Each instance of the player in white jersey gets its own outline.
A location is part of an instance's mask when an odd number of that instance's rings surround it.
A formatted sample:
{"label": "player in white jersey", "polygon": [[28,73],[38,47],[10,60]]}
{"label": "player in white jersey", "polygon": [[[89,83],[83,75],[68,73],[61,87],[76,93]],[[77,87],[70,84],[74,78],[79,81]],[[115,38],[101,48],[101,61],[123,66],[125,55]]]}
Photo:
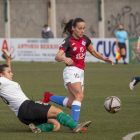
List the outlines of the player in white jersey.
{"label": "player in white jersey", "polygon": [[7,61],[7,64],[0,65],[0,96],[5,103],[14,111],[19,120],[23,123],[30,126],[28,127],[33,131],[31,132],[37,133],[49,131],[58,131],[60,128],[60,124],[68,127],[74,129],[74,132],[81,132],[83,128],[84,128],[88,127],[91,123],[91,121],[87,121],[79,125],[76,124],[70,116],[66,114],[60,109],[50,105],[50,104],[39,102],[41,101],[35,101],[29,100],[23,92],[19,84],[13,81],[12,80],[13,74],[11,70],[10,65],[11,55],[8,55],[3,49],[3,53]]}
{"label": "player in white jersey", "polygon": [[[133,90],[135,85],[140,81],[140,76],[138,77],[132,77],[132,79],[129,85],[130,90]],[[140,36],[139,39],[137,41],[137,53],[140,53]]]}

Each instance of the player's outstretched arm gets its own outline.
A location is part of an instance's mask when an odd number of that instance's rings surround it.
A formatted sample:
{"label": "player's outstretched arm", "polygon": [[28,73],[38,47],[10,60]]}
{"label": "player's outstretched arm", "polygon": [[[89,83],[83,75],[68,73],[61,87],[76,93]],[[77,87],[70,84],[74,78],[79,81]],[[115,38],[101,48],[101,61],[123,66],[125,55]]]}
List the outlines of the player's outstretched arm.
{"label": "player's outstretched arm", "polygon": [[108,56],[107,58],[102,56],[99,52],[95,51],[96,50],[92,47],[91,43],[87,48],[87,49],[91,54],[92,55],[95,57],[104,61],[111,64],[112,65],[114,65],[112,61],[113,60],[108,59],[110,58]]}
{"label": "player's outstretched arm", "polygon": [[140,53],[140,36],[137,42],[137,53]]}
{"label": "player's outstretched arm", "polygon": [[5,50],[1,50],[3,51],[3,55],[5,56],[7,63],[8,66],[11,67],[10,63],[11,59],[11,53],[9,56],[8,54]]}

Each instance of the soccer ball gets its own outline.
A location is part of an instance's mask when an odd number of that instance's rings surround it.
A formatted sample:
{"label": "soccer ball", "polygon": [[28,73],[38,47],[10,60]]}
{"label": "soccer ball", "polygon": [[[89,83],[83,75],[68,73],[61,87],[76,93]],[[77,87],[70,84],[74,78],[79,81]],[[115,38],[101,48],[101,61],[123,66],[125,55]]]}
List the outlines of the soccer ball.
{"label": "soccer ball", "polygon": [[119,111],[121,108],[121,102],[119,98],[115,96],[111,96],[107,98],[104,103],[104,106],[107,111],[111,113],[115,113]]}

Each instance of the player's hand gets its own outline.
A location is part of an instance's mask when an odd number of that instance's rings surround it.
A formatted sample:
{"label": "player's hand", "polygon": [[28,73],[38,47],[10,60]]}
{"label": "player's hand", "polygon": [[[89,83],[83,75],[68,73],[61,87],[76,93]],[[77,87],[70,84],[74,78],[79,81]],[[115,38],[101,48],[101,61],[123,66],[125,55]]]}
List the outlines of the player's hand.
{"label": "player's hand", "polygon": [[140,53],[140,47],[137,47],[137,48],[136,52],[139,53]]}
{"label": "player's hand", "polygon": [[68,65],[72,65],[73,64],[73,60],[70,58],[65,57],[64,62]]}
{"label": "player's hand", "polygon": [[104,61],[111,64],[112,65],[114,65],[112,60],[109,59],[109,57],[105,58],[104,57]]}
{"label": "player's hand", "polygon": [[5,56],[6,60],[11,60],[11,53],[9,56],[8,54],[5,50],[1,50],[3,51],[3,55]]}

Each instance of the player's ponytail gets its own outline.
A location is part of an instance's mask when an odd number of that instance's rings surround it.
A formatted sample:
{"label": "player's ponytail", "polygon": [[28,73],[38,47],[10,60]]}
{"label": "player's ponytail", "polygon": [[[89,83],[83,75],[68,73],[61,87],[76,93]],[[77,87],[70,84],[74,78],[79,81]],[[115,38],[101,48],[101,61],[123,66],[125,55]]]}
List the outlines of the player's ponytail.
{"label": "player's ponytail", "polygon": [[61,25],[63,29],[63,34],[68,34],[66,35],[72,34],[73,30],[72,32],[72,26],[76,27],[77,22],[86,22],[81,18],[78,18],[74,19],[69,20],[69,22],[67,23],[61,23]]}
{"label": "player's ponytail", "polygon": [[68,23],[61,23],[61,25],[63,29],[63,34],[68,34],[66,35],[72,34],[72,25],[73,19],[71,19],[71,21],[70,19]]}

